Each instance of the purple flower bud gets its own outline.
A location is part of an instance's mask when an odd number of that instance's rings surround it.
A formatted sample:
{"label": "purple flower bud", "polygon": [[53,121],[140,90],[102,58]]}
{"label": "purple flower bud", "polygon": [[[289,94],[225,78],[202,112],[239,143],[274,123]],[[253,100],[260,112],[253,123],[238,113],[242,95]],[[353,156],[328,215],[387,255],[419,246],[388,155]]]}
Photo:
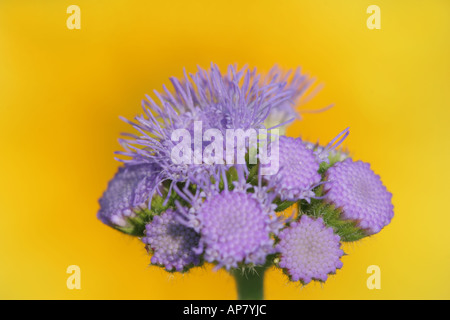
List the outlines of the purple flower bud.
{"label": "purple flower bud", "polygon": [[370,164],[359,161],[354,162],[349,158],[336,164],[327,170],[327,181],[325,185],[326,195],[326,199],[342,210],[342,218],[357,221],[359,227],[366,230],[368,234],[373,234],[377,233],[385,226],[389,224],[394,215],[392,202],[391,201],[392,195],[382,183],[381,178],[371,170]]}
{"label": "purple flower bud", "polygon": [[146,225],[146,237],[142,238],[143,242],[148,245],[149,250],[154,253],[151,259],[152,264],[165,267],[167,271],[184,271],[189,267],[200,264],[199,256],[194,252],[194,248],[198,246],[199,242],[199,235],[192,229],[180,223],[177,218],[177,212],[169,209],[159,216],[155,216],[151,222]]}
{"label": "purple flower bud", "polygon": [[[296,138],[280,136],[278,144],[279,171],[274,175],[264,176],[265,180],[276,181],[275,186],[275,190],[282,200],[290,200],[294,201],[302,199],[308,200],[315,195],[312,189],[318,185],[321,180],[321,176],[318,172],[319,168],[319,164],[312,150],[307,147],[300,138]],[[272,152],[277,149],[272,147]]]}
{"label": "purple flower bud", "polygon": [[228,269],[232,267],[237,268],[239,263],[252,263],[256,265],[264,264],[267,255],[274,253],[273,240],[270,235],[272,232],[277,233],[279,227],[271,207],[266,207],[254,194],[243,191],[224,191],[224,192],[216,194],[207,199],[200,207],[195,217],[200,224],[201,242],[204,248],[205,260],[209,262],[218,262],[217,268],[224,266]]}
{"label": "purple flower bud", "polygon": [[108,187],[99,201],[100,205],[100,209],[97,215],[102,222],[108,225],[118,227],[128,227],[129,223],[128,219],[134,218],[137,212],[147,207],[148,200],[151,198],[155,190],[155,178],[157,174],[152,165],[144,164],[143,165],[125,166],[120,168],[112,180],[109,182]]}
{"label": "purple flower bud", "polygon": [[340,248],[340,237],[334,233],[332,227],[326,227],[321,217],[315,220],[303,214],[300,221],[291,223],[289,227],[281,231],[279,235],[280,240],[275,249],[281,254],[279,265],[290,277],[292,281],[300,281],[306,284],[313,280],[326,281],[329,274],[335,273],[336,269],[340,269],[342,265],[340,258],[344,253]]}

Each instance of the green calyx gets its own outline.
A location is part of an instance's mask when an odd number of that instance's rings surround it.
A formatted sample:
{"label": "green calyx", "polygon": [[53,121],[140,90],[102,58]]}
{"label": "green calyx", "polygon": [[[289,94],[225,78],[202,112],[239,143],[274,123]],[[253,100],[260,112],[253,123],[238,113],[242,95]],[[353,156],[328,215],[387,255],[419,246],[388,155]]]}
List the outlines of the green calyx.
{"label": "green calyx", "polygon": [[356,221],[342,219],[340,210],[333,205],[325,202],[323,200],[311,199],[310,204],[305,201],[300,201],[298,207],[298,219],[304,214],[317,218],[321,217],[326,225],[332,227],[337,235],[338,234],[343,242],[351,242],[359,240],[367,236],[363,229],[359,228]]}
{"label": "green calyx", "polygon": [[173,208],[175,205],[176,193],[172,192],[171,196],[165,205],[164,204],[166,197],[164,196],[155,195],[152,199],[151,209],[145,208],[139,208],[134,211],[135,215],[134,217],[129,217],[127,220],[128,224],[124,227],[116,226],[114,228],[126,234],[133,236],[141,237],[145,235],[145,228],[146,224],[152,220],[154,216],[159,215],[165,211],[169,208]]}
{"label": "green calyx", "polygon": [[334,152],[329,154],[328,157],[328,162],[323,161],[320,164],[318,172],[323,176],[330,167],[331,167],[338,162],[340,162],[344,160],[349,157],[348,153],[342,150],[335,150]]}

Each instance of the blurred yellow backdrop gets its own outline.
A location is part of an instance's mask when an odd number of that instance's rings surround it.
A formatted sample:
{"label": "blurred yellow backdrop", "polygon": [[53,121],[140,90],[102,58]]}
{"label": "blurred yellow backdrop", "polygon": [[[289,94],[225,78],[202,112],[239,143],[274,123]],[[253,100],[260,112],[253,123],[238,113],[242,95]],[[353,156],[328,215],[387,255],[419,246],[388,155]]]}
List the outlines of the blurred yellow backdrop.
{"label": "blurred yellow backdrop", "polygon": [[[370,162],[394,196],[395,216],[391,224],[378,235],[345,247],[344,267],[324,285],[311,284],[303,288],[290,283],[279,271],[272,270],[267,274],[266,297],[270,299],[337,299],[450,298],[450,215],[447,207],[449,174],[450,100],[450,1],[366,1],[362,0],[320,1],[155,1],[119,0],[23,1],[1,0],[0,5],[0,136],[2,141],[0,163],[0,298],[81,299],[231,299],[236,297],[233,279],[224,272],[213,273],[209,267],[174,277],[155,267],[148,267],[149,259],[140,241],[108,228],[97,220],[98,200],[119,164],[113,160],[113,151],[120,149],[117,140],[119,133],[131,129],[118,116],[132,117],[140,112],[140,102],[144,95],[168,83],[168,76],[181,76],[183,67],[192,73],[197,65],[207,67],[213,61],[223,68],[230,63],[247,64],[266,72],[275,62],[285,69],[300,66],[327,86],[305,108],[316,109],[334,102],[336,106],[326,113],[306,115],[289,130],[289,134],[326,142],[348,125],[352,131],[345,144],[356,158]],[[67,7],[75,3],[81,7],[81,30],[70,30],[66,27]],[[368,30],[366,8],[373,3],[381,8],[381,30]],[[73,264],[81,267],[81,290],[68,290],[66,268]],[[366,285],[368,265],[378,265],[381,269],[381,290],[369,290]]]}

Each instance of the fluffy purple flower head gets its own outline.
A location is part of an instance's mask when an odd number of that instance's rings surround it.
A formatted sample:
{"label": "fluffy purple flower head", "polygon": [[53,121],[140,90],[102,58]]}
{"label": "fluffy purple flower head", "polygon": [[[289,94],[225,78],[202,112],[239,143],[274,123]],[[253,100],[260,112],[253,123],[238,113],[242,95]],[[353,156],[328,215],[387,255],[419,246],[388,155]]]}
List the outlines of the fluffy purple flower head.
{"label": "fluffy purple flower head", "polygon": [[358,226],[367,231],[368,235],[378,233],[385,226],[389,224],[394,215],[392,201],[391,203],[392,195],[383,184],[379,176],[372,171],[369,164],[361,161],[356,161],[349,158],[336,164],[327,170],[327,181],[324,188],[326,192],[326,199],[342,210],[342,218],[354,220],[358,222]]}
{"label": "fluffy purple flower head", "polygon": [[281,231],[278,237],[280,240],[275,249],[280,253],[280,259],[279,266],[284,269],[292,281],[301,281],[306,284],[313,280],[326,281],[329,274],[335,273],[336,269],[340,269],[343,265],[339,258],[345,253],[340,248],[340,237],[334,233],[332,228],[326,226],[321,217],[315,220],[304,214],[298,222],[291,223],[290,226]]}
{"label": "fluffy purple flower head", "polygon": [[198,265],[200,261],[199,255],[196,254],[193,249],[198,246],[199,240],[199,235],[192,229],[178,222],[177,216],[177,212],[169,209],[157,217],[156,215],[151,222],[146,225],[146,237],[142,238],[143,242],[148,245],[149,251],[154,252],[151,261],[152,264],[162,266],[168,271],[176,271],[180,272],[191,266]]}
{"label": "fluffy purple flower head", "polygon": [[97,215],[102,222],[111,226],[126,227],[129,225],[127,220],[136,216],[136,212],[146,208],[149,200],[151,199],[156,189],[155,180],[156,175],[155,168],[151,165],[143,164],[139,165],[125,166],[120,168],[112,180],[109,182],[108,187],[99,201],[100,205],[100,209]]}
{"label": "fluffy purple flower head", "polygon": [[[283,225],[282,218],[277,216],[273,210],[277,207],[272,203],[276,195],[269,191],[267,187],[247,185],[246,181],[247,177],[243,166],[235,166],[238,179],[229,186],[225,172],[221,181],[221,173],[201,181],[197,181],[197,189],[196,194],[182,193],[179,189],[179,194],[183,196],[185,201],[190,202],[191,208],[186,208],[178,204],[179,209],[184,213],[184,223],[193,228],[201,235],[200,245],[197,249],[197,253],[204,253],[204,259],[209,262],[217,264],[216,269],[223,267],[227,269],[236,268],[241,264],[261,265],[265,263],[267,255],[274,253],[274,240],[271,234],[277,234]],[[219,181],[225,182],[221,188]]]}
{"label": "fluffy purple flower head", "polygon": [[[294,108],[295,104],[300,96],[309,88],[313,81],[299,69],[294,72],[289,71],[285,74],[276,66],[272,68],[266,77],[262,77],[258,74],[256,69],[250,70],[245,67],[238,71],[237,66],[229,65],[227,74],[222,74],[216,65],[212,65],[209,71],[199,68],[197,74],[190,74],[191,80],[186,77],[179,84],[177,79],[171,79],[177,92],[175,99],[172,99],[170,95],[165,96],[180,110],[187,105],[192,105],[198,108],[203,115],[202,119],[212,128],[223,130],[228,129],[236,129],[263,128],[265,120],[270,116],[274,116],[280,119],[273,125],[278,125],[292,118],[299,117]],[[181,92],[183,87],[186,87],[185,93]],[[277,116],[277,114],[288,115],[283,117]],[[286,105],[291,109],[287,111]],[[192,102],[188,101],[192,96]]]}
{"label": "fluffy purple flower head", "polygon": [[175,164],[172,160],[172,151],[177,143],[171,140],[172,134],[176,129],[185,129],[192,133],[195,121],[201,121],[203,131],[210,129],[218,129],[224,133],[226,129],[257,129],[264,128],[264,122],[271,112],[286,103],[293,103],[309,84],[305,76],[302,76],[299,70],[292,77],[282,76],[274,69],[266,79],[261,79],[256,70],[249,70],[245,68],[239,70],[234,66],[230,66],[227,73],[222,74],[216,65],[212,65],[208,71],[199,68],[197,73],[191,74],[189,78],[185,72],[184,79],[171,78],[173,92],[163,86],[164,93],[154,92],[160,103],[156,103],[147,95],[147,101],[143,101],[144,115],[136,117],[134,122],[125,120],[137,130],[138,134],[125,134],[129,138],[119,140],[125,150],[116,153],[129,158],[117,160],[130,164],[153,164],[161,169],[156,182],[168,180],[175,182],[185,182],[195,173],[201,174],[211,170],[211,165],[197,164]]}
{"label": "fluffy purple flower head", "polygon": [[[265,179],[275,181],[274,185],[276,191],[283,200],[290,200],[295,201],[300,199],[304,199],[308,200],[315,195],[312,189],[319,184],[321,177],[318,172],[319,168],[319,163],[312,150],[308,148],[306,144],[299,138],[280,136],[278,143],[279,172],[274,175],[265,176]],[[277,148],[270,148],[273,150]]]}
{"label": "fluffy purple flower head", "polygon": [[306,101],[309,100],[314,94],[313,92],[311,96],[305,96],[306,91],[311,87],[315,80],[314,78],[309,78],[307,74],[302,74],[300,67],[295,72],[289,71],[284,73],[276,66],[272,68],[267,76],[264,80],[267,83],[274,82],[276,81],[286,83],[291,95],[289,99],[272,107],[268,116],[265,120],[265,124],[266,128],[274,127],[288,122],[292,120],[301,118],[299,113],[296,109],[296,107],[299,103],[300,97]]}

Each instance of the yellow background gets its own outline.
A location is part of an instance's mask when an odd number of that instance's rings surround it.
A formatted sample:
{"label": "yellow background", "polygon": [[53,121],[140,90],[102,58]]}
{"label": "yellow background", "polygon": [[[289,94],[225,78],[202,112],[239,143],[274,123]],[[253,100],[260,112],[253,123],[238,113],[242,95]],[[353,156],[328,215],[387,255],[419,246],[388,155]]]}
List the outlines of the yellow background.
{"label": "yellow background", "polygon": [[[337,299],[450,298],[449,163],[450,1],[300,1],[106,1],[11,1],[1,0],[0,8],[0,298],[81,299],[197,299],[236,298],[233,279],[224,272],[215,273],[208,267],[172,278],[162,270],[148,266],[149,259],[140,241],[106,227],[97,220],[98,200],[119,165],[113,158],[113,151],[120,149],[117,139],[120,132],[129,131],[130,127],[118,119],[119,115],[130,118],[140,112],[140,102],[144,95],[167,84],[169,76],[181,76],[183,67],[193,73],[197,64],[207,68],[212,60],[224,69],[228,63],[248,64],[265,72],[276,62],[283,68],[302,67],[326,86],[306,108],[316,109],[334,102],[335,108],[322,114],[306,115],[289,130],[289,134],[326,142],[348,125],[352,131],[345,143],[357,159],[369,161],[394,195],[395,218],[381,233],[345,248],[344,268],[323,285],[311,284],[303,288],[289,282],[278,270],[269,271],[266,285],[266,297],[270,299]],[[66,7],[75,3],[81,7],[81,30],[68,30]],[[366,7],[376,3],[381,9],[381,30],[368,30]],[[81,290],[68,290],[66,268],[73,263],[81,268]],[[366,286],[368,265],[378,265],[381,269],[381,290],[369,290]]]}

